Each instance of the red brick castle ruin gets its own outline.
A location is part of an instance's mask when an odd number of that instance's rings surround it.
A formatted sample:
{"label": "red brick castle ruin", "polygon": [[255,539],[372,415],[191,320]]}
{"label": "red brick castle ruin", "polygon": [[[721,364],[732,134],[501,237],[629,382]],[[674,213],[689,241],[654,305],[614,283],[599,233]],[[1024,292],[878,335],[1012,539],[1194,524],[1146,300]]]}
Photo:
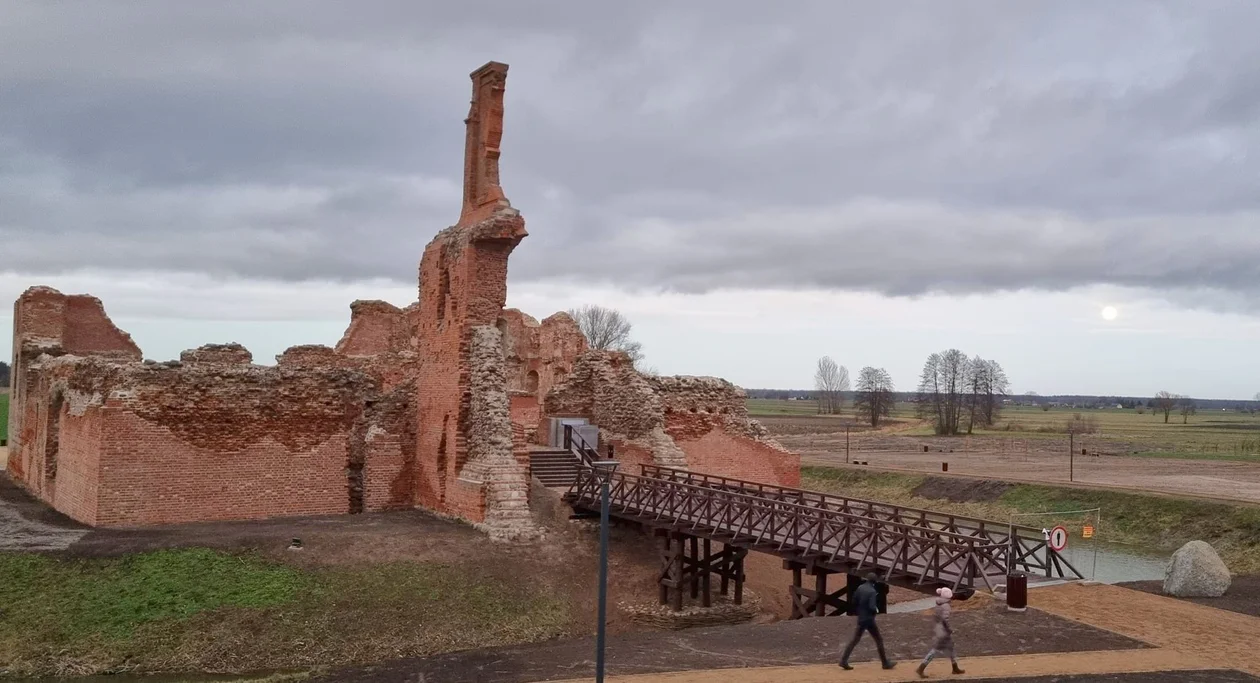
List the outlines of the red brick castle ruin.
{"label": "red brick castle ruin", "polygon": [[599,446],[627,464],[653,463],[792,486],[799,482],[799,458],[778,445],[746,414],[743,391],[722,379],[694,377],[649,377],[636,372],[624,353],[589,350],[575,322],[562,312],[540,322],[505,306],[508,258],[527,233],[522,215],[510,205],[498,181],[506,64],[490,62],[472,74],[473,94],[467,125],[463,207],[457,224],[440,232],[425,249],[419,268],[419,300],[402,309],[381,301],[354,301],[349,326],[336,348],[317,345],[291,347],[271,366],[255,365],[251,353],[237,344],[209,345],[182,353],[179,361],[147,361],[128,334],[114,326],[97,298],[32,286],[15,303],[8,476],[59,511],[89,525],[114,526],[371,511],[420,507],[473,522],[498,539],[526,539],[534,533],[528,506],[532,454],[556,453],[552,418],[584,418],[597,428]]}

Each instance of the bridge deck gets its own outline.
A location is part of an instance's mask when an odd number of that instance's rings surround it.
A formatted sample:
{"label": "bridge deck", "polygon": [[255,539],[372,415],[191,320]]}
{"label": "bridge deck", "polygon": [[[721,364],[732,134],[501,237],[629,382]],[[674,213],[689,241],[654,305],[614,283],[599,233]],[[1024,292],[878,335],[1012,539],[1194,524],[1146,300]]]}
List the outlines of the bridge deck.
{"label": "bridge deck", "polygon": [[920,589],[944,585],[954,589],[986,587],[1002,582],[1009,568],[1050,576],[1067,577],[1068,570],[1078,579],[1081,575],[1047,546],[1041,530],[814,492],[645,465],[638,476],[604,468],[583,467],[565,499],[576,508],[598,511],[601,485],[606,479],[610,487],[610,515],[653,527],[682,532],[728,545],[775,554],[806,566],[833,572],[877,572],[886,581]]}

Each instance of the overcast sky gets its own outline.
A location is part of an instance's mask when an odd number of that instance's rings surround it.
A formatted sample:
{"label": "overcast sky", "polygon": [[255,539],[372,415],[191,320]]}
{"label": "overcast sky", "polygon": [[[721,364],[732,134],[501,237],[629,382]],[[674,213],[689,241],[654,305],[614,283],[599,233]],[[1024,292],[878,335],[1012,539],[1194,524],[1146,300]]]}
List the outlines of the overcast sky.
{"label": "overcast sky", "polygon": [[509,302],[540,318],[577,303],[611,304],[630,314],[652,365],[666,373],[717,374],[748,387],[808,387],[817,357],[827,353],[856,373],[863,364],[887,367],[900,389],[912,390],[926,354],[953,346],[1002,361],[1018,391],[1147,395],[1162,389],[1204,397],[1249,398],[1260,389],[1260,4],[1253,0],[989,2],[441,2],[8,2],[0,3],[0,297],[10,301],[31,283],[96,294],[152,358],[164,359],[204,342],[241,341],[264,363],[293,343],[336,343],[355,297],[414,301],[417,264],[425,243],[460,214],[463,131],[472,70],[491,59],[510,63],[501,173],[505,193],[526,218],[530,236],[512,257]]}

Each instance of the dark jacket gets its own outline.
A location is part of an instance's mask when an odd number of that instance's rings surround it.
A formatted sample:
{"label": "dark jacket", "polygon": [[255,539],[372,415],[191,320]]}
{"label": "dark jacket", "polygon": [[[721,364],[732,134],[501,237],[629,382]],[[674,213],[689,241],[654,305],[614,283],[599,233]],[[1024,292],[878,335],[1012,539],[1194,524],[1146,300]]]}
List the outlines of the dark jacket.
{"label": "dark jacket", "polygon": [[875,584],[868,581],[863,583],[854,590],[853,597],[854,609],[859,621],[868,622],[874,622],[878,609],[878,593]]}

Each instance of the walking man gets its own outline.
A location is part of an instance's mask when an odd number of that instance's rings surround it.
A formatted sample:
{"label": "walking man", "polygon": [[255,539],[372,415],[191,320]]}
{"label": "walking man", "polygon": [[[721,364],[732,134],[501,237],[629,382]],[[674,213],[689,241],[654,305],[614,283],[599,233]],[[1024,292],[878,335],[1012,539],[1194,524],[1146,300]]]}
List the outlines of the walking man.
{"label": "walking man", "polygon": [[884,644],[876,623],[876,617],[878,610],[877,576],[874,572],[866,574],[864,583],[854,590],[852,598],[857,618],[857,625],[853,636],[844,651],[839,665],[846,670],[852,669],[848,662],[849,658],[864,632],[869,632],[875,642],[884,669],[891,669],[895,667],[895,663],[890,661],[886,655]]}
{"label": "walking man", "polygon": [[933,647],[927,654],[915,672],[922,678],[927,678],[926,667],[938,653],[948,654],[952,664],[952,674],[959,674],[966,673],[959,666],[956,656],[952,630],[949,620],[951,612],[950,603],[953,596],[951,588],[943,587],[936,590],[938,596],[936,600],[934,632],[935,639]]}

